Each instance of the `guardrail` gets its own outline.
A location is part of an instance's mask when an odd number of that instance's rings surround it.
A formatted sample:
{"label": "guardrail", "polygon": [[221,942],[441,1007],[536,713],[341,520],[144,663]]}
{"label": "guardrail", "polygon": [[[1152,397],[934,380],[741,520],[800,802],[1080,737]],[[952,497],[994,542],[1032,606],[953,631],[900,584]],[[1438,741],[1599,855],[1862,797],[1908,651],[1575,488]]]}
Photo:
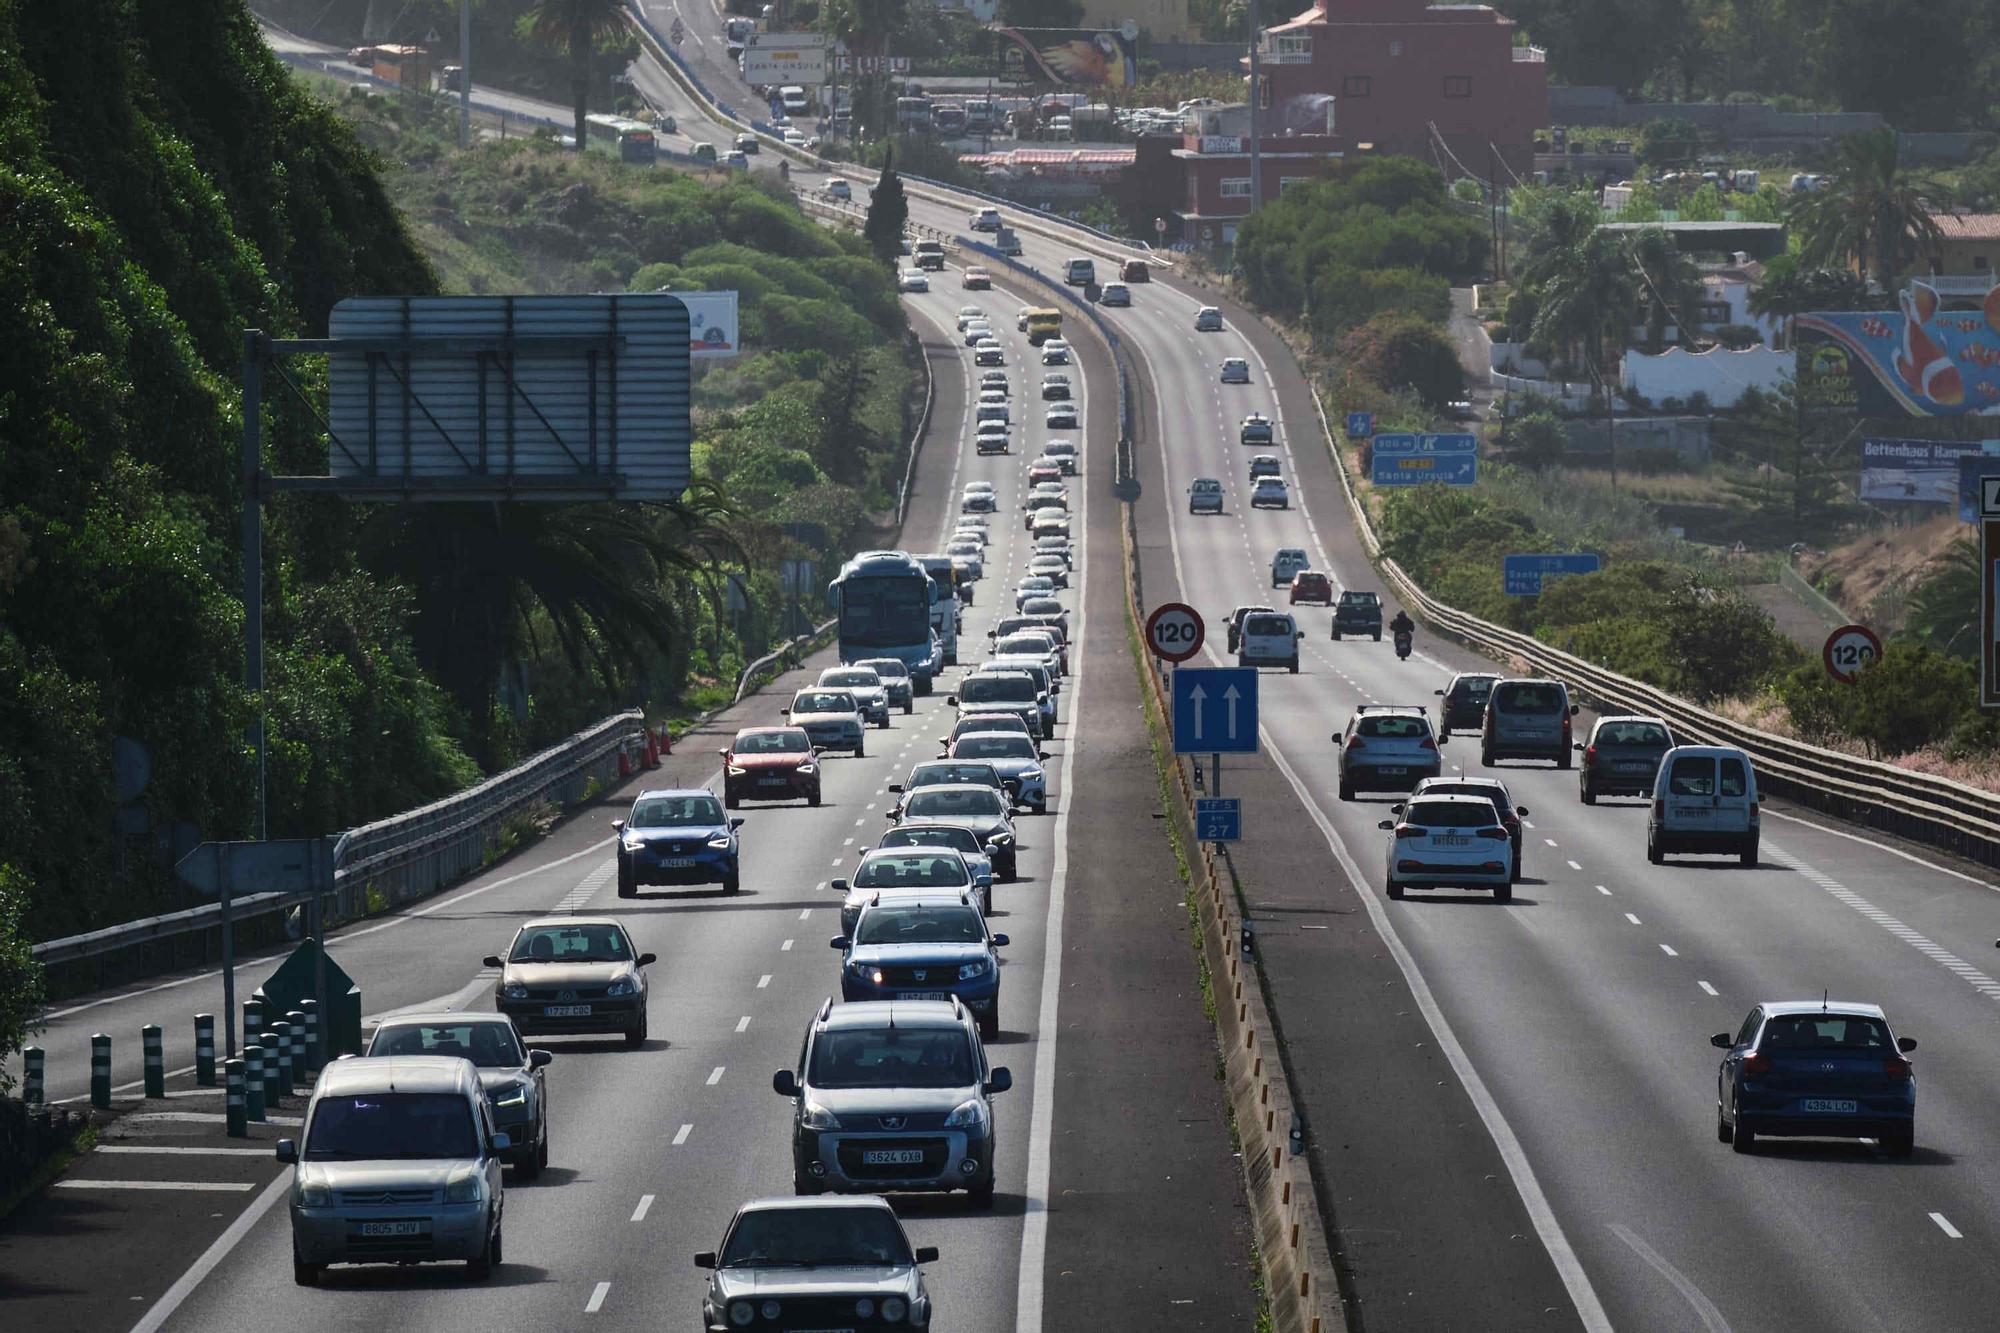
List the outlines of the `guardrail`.
{"label": "guardrail", "polygon": [[778,648],[746,665],[739,677],[739,681],[733,702],[740,703],[748,692],[757,674],[772,664],[785,660],[800,652],[821,636],[829,632],[836,624],[838,620],[830,619],[815,626],[809,633],[796,636],[782,644]]}
{"label": "guardrail", "polygon": [[1763,788],[1835,817],[1928,843],[1989,865],[2000,866],[2000,795],[1946,779],[1775,735],[1722,717],[1663,691],[1441,603],[1428,596],[1384,549],[1350,474],[1347,460],[1327,419],[1318,383],[1309,384],[1324,435],[1363,545],[1406,606],[1438,628],[1481,652],[1522,663],[1529,669],[1570,684],[1602,705],[1662,717],[1680,739],[1739,747],[1751,756]]}

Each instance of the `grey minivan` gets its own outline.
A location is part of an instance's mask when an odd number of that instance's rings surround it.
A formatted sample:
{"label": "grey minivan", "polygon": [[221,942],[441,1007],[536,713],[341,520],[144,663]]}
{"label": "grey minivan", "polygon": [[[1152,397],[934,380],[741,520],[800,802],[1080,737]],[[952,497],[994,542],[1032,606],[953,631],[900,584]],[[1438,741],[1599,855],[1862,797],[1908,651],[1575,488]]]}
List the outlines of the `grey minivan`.
{"label": "grey minivan", "polygon": [[1661,760],[1655,779],[1647,829],[1647,854],[1649,862],[1660,865],[1669,853],[1736,853],[1743,867],[1756,867],[1759,855],[1760,803],[1755,773],[1748,754],[1737,748],[1686,745],[1668,750]]}
{"label": "grey minivan", "polygon": [[458,1056],[392,1056],[336,1061],[322,1071],[305,1112],[302,1140],[279,1139],[276,1158],[295,1167],[290,1202],[295,1282],[316,1286],[326,1265],[337,1263],[412,1263],[462,1260],[474,1280],[483,1282],[502,1261],[503,1159],[512,1147],[510,1137],[495,1128],[476,1067]]}
{"label": "grey minivan", "polygon": [[1487,700],[1482,729],[1481,763],[1491,766],[1498,758],[1553,760],[1560,769],[1572,768],[1572,719],[1580,709],[1570,702],[1565,684],[1547,679],[1509,679],[1496,682]]}

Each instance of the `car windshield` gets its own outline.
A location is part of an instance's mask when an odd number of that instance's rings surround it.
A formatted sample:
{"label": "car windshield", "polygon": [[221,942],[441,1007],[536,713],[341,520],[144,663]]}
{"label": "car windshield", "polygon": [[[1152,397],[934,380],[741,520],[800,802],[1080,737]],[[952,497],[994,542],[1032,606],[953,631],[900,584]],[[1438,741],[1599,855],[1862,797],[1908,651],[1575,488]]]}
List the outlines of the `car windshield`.
{"label": "car windshield", "polygon": [[873,671],[851,670],[831,671],[823,673],[822,684],[852,688],[879,688],[881,681]]}
{"label": "car windshield", "polygon": [[1252,616],[1247,619],[1243,633],[1250,635],[1263,636],[1274,635],[1286,635],[1292,632],[1291,622],[1281,616]]}
{"label": "car windshield", "polygon": [[1010,702],[1034,702],[1037,693],[1033,681],[1024,675],[995,675],[976,675],[965,680],[961,686],[959,697],[965,703]]}
{"label": "car windshield", "polygon": [[1407,806],[1403,819],[1406,824],[1427,827],[1484,827],[1494,823],[1494,812],[1490,805],[1462,800],[1419,801]]}
{"label": "car windshield", "polygon": [[516,939],[509,956],[509,962],[625,962],[633,957],[629,942],[622,928],[613,923],[590,923],[586,924],[533,927],[524,929]]}
{"label": "car windshield", "polygon": [[912,787],[974,784],[992,786],[998,786],[997,777],[989,765],[978,763],[937,762],[919,765],[913,770],[907,786]]}
{"label": "car windshield", "polygon": [[1060,600],[1049,597],[1037,597],[1026,600],[1023,604],[1024,612],[1036,615],[1058,615],[1062,613]]}
{"label": "car windshield", "polygon": [[1490,694],[1496,682],[1493,677],[1466,677],[1458,680],[1451,688],[1451,697],[1458,700],[1473,699],[1484,699]]}
{"label": "car windshield", "polygon": [[792,705],[792,713],[827,713],[856,711],[851,695],[821,691],[806,691],[796,695]]}
{"label": "car windshield", "polygon": [[378,1028],[368,1047],[368,1056],[455,1056],[468,1059],[481,1068],[518,1067],[524,1063],[519,1045],[510,1022],[480,1022],[445,1025],[421,1024],[384,1025]]}
{"label": "car windshield", "polygon": [[[761,1266],[811,1267],[832,1266],[900,1266],[912,1263],[911,1251],[898,1223],[888,1208],[887,1207],[770,1208],[746,1212],[738,1218],[718,1259],[718,1267]],[[910,1086],[891,1080],[880,1084],[855,1086]],[[844,1086],[822,1082],[814,1075],[812,1081],[823,1086]],[[972,1083],[969,1073],[959,1086]],[[904,1032],[898,1036],[913,1037],[921,1034]]]}
{"label": "car windshield", "polygon": [[628,827],[635,829],[678,827],[721,824],[725,818],[721,804],[711,795],[697,794],[685,796],[649,797],[636,801],[628,821]]}
{"label": "car windshield", "polygon": [[1671,740],[1665,728],[1657,723],[1643,722],[1605,722],[1600,727],[1595,738],[1597,744],[1666,747],[1671,745]]}
{"label": "car windshield", "polygon": [[956,753],[968,758],[993,759],[1036,759],[1035,748],[1031,739],[1022,734],[979,734],[965,738],[956,748]]}
{"label": "car windshield", "polygon": [[940,788],[927,790],[912,794],[905,807],[907,816],[930,818],[987,817],[1005,814],[998,794],[988,789],[975,790]]}
{"label": "car windshield", "polygon": [[1511,682],[1499,688],[1494,700],[1503,711],[1533,714],[1551,714],[1561,712],[1563,707],[1562,690],[1553,684]]}
{"label": "car windshield", "polygon": [[1207,478],[1196,479],[1193,485],[1193,490],[1198,493],[1208,493],[1219,492],[1221,488],[1219,480]]}
{"label": "car windshield", "polygon": [[977,715],[963,719],[955,727],[953,733],[955,739],[971,734],[985,734],[994,733],[1028,735],[1025,721],[1017,715],[993,713]]}
{"label": "car windshield", "polygon": [[853,883],[854,888],[963,888],[970,880],[962,861],[956,854],[927,853],[920,848],[893,854],[869,857],[857,871]]}
{"label": "car windshield", "polygon": [[854,943],[866,945],[929,944],[939,943],[978,944],[986,940],[984,924],[977,910],[969,907],[928,907],[883,905],[871,908],[862,915]]}
{"label": "car windshield", "polygon": [[732,749],[738,754],[764,754],[807,753],[811,749],[809,740],[802,732],[765,732],[759,733],[738,734]]}
{"label": "car windshield", "polygon": [[1689,756],[1676,759],[1670,769],[1668,787],[1669,793],[1678,796],[1711,796],[1715,794],[1715,761],[1708,756]]}
{"label": "car windshield", "polygon": [[996,655],[1032,654],[1045,657],[1051,650],[1049,642],[1040,635],[1013,635],[996,641],[995,648]]}
{"label": "car windshield", "polygon": [[1895,1048],[1885,1023],[1879,1019],[1867,1016],[1819,1013],[1803,1015],[1774,1017],[1767,1021],[1758,1044],[1760,1050],[1797,1051],[1855,1050],[1890,1052]]}
{"label": "car windshield", "polygon": [[476,1120],[465,1098],[453,1093],[390,1092],[323,1096],[314,1105],[304,1156],[308,1160],[452,1159],[478,1156]]}
{"label": "car windshield", "polygon": [[1341,596],[1341,602],[1342,606],[1359,607],[1372,607],[1380,604],[1377,594],[1370,592],[1344,591]]}
{"label": "car windshield", "polygon": [[1412,716],[1389,715],[1385,716],[1364,716],[1357,727],[1358,734],[1364,737],[1390,739],[1419,740],[1429,736],[1429,727],[1424,719]]}
{"label": "car windshield", "polygon": [[962,826],[950,825],[906,826],[889,831],[877,845],[882,848],[913,847],[946,847],[964,854],[984,854],[976,835]]}
{"label": "car windshield", "polygon": [[909,674],[907,665],[897,659],[872,659],[860,664],[874,671],[879,678],[906,678]]}

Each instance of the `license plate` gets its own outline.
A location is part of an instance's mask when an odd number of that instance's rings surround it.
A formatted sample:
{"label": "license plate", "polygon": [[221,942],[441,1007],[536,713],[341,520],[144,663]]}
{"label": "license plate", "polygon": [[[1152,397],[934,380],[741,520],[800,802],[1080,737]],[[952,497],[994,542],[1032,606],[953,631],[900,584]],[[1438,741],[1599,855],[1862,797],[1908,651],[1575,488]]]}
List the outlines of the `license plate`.
{"label": "license plate", "polygon": [[923,1160],[923,1151],[914,1149],[879,1149],[863,1151],[862,1158],[865,1165],[920,1165]]}
{"label": "license plate", "polygon": [[943,1001],[949,998],[949,992],[933,991],[904,991],[899,993],[899,998],[907,1000],[934,1000]]}
{"label": "license plate", "polygon": [[662,857],[659,862],[663,866],[669,868],[688,868],[695,865],[695,857]]}
{"label": "license plate", "polygon": [[1649,771],[1651,766],[1643,762],[1628,762],[1617,764],[1617,771],[1627,773],[1643,773]]}
{"label": "license plate", "polygon": [[1471,838],[1463,836],[1444,835],[1442,836],[1433,836],[1432,841],[1436,846],[1451,848],[1463,848],[1471,845]]}
{"label": "license plate", "polygon": [[1383,776],[1405,776],[1407,771],[1404,767],[1393,767],[1386,766],[1377,768],[1376,772]]}
{"label": "license plate", "polygon": [[586,1017],[591,1015],[593,1009],[587,1004],[571,1004],[569,1005],[549,1005],[544,1007],[544,1017]]}
{"label": "license plate", "polygon": [[365,1237],[400,1237],[422,1235],[423,1224],[417,1221],[408,1221],[393,1221],[365,1222],[360,1224],[359,1233]]}
{"label": "license plate", "polygon": [[762,787],[784,787],[789,785],[788,779],[780,777],[765,777],[758,780],[758,785]]}
{"label": "license plate", "polygon": [[1673,807],[1673,812],[1677,817],[1692,819],[1701,819],[1706,818],[1709,812],[1708,807],[1702,806],[1682,806],[1678,805]]}
{"label": "license plate", "polygon": [[1858,1104],[1857,1100],[1839,1099],[1802,1099],[1798,1106],[1803,1113],[1854,1113],[1858,1111]]}

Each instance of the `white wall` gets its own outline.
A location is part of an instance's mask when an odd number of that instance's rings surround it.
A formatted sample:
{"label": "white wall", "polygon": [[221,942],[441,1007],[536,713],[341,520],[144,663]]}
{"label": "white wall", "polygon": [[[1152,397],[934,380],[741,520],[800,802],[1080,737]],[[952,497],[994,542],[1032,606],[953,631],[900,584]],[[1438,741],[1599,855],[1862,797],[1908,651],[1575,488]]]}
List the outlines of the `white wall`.
{"label": "white wall", "polygon": [[1792,354],[1761,347],[1732,352],[1718,347],[1698,354],[1674,347],[1656,357],[1628,350],[1624,359],[1623,387],[1656,405],[1671,397],[1685,404],[1696,393],[1703,393],[1714,407],[1733,407],[1750,387],[1771,394],[1792,378],[1794,358]]}

